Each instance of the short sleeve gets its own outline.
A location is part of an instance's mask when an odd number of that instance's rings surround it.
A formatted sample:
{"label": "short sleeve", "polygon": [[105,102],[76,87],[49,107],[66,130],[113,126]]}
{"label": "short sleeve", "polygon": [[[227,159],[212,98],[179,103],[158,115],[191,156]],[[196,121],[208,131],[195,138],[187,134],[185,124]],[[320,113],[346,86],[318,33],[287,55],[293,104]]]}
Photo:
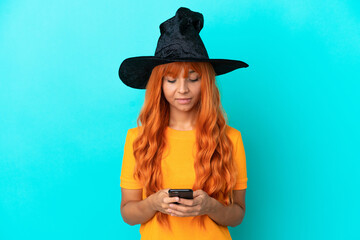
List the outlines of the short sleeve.
{"label": "short sleeve", "polygon": [[134,178],[133,175],[135,164],[135,159],[133,154],[133,150],[134,132],[129,129],[126,137],[124,149],[121,172],[120,181],[120,187],[128,189],[142,189],[142,186],[139,181]]}
{"label": "short sleeve", "polygon": [[235,185],[233,189],[236,190],[246,189],[247,187],[247,180],[248,180],[247,176],[246,165],[246,159],[245,152],[241,135],[240,131],[236,141],[234,145],[235,149],[234,150],[234,160],[237,166],[238,170],[237,180]]}

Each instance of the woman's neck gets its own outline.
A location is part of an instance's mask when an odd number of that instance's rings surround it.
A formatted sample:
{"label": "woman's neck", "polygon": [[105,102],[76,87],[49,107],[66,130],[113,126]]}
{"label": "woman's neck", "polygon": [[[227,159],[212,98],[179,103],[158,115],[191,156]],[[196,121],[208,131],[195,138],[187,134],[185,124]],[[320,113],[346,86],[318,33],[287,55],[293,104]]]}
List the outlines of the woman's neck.
{"label": "woman's neck", "polygon": [[185,112],[183,111],[171,111],[170,109],[170,114],[169,127],[173,129],[180,130],[184,130],[182,131],[188,130],[192,130],[195,128],[196,118],[196,112],[194,111]]}

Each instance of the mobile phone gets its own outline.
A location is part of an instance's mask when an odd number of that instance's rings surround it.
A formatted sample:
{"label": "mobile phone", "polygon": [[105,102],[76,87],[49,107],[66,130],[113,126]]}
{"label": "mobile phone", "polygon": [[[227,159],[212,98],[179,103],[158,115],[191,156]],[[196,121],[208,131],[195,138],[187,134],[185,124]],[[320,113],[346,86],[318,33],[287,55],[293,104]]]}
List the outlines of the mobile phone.
{"label": "mobile phone", "polygon": [[[169,197],[177,197],[187,199],[193,199],[193,190],[191,189],[169,189],[168,194],[169,192]],[[180,203],[174,202],[175,204],[179,204]]]}

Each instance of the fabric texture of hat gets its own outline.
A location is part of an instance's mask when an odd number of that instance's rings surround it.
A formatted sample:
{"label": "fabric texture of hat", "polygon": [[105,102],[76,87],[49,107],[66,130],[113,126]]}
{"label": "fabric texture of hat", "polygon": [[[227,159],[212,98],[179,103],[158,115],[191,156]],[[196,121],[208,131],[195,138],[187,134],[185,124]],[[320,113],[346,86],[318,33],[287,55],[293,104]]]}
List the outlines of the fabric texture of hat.
{"label": "fabric texture of hat", "polygon": [[142,56],[127,58],[120,65],[118,73],[120,78],[124,84],[130,87],[138,89],[145,89],[153,68],[158,65],[179,61],[194,62],[210,62],[215,70],[216,75],[221,75],[232,71],[239,68],[249,67],[249,65],[243,61],[224,59],[210,59],[206,49],[199,35],[204,23],[203,15],[198,12],[194,12],[189,9],[181,6],[173,17],[160,24],[160,35],[154,56]]}

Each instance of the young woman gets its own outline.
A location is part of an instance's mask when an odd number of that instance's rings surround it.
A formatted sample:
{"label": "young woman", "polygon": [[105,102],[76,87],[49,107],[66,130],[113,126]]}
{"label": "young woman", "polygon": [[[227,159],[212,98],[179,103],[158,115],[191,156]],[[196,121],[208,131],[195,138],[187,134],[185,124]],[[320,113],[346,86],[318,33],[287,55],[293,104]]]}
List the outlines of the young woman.
{"label": "young woman", "polygon": [[[132,88],[146,89],[145,101],[137,122],[137,127],[128,130],[125,143],[121,174],[121,213],[125,222],[131,225],[141,224],[140,232],[143,239],[231,239],[227,226],[235,227],[242,222],[245,212],[245,194],[247,183],[245,152],[240,132],[228,125],[221,105],[219,92],[215,82],[215,76],[229,72],[237,68],[249,66],[246,63],[234,60],[209,59],[198,33],[202,27],[202,15],[185,8],[180,8],[174,17],[160,25],[161,34],[155,56],[130,58],[123,62],[119,70],[119,76],[124,83]],[[193,189],[193,200],[169,196],[168,189]],[[189,37],[183,41],[179,43],[179,33]],[[187,55],[190,51],[184,51],[187,45],[196,57]],[[178,29],[177,35],[173,30]]]}

